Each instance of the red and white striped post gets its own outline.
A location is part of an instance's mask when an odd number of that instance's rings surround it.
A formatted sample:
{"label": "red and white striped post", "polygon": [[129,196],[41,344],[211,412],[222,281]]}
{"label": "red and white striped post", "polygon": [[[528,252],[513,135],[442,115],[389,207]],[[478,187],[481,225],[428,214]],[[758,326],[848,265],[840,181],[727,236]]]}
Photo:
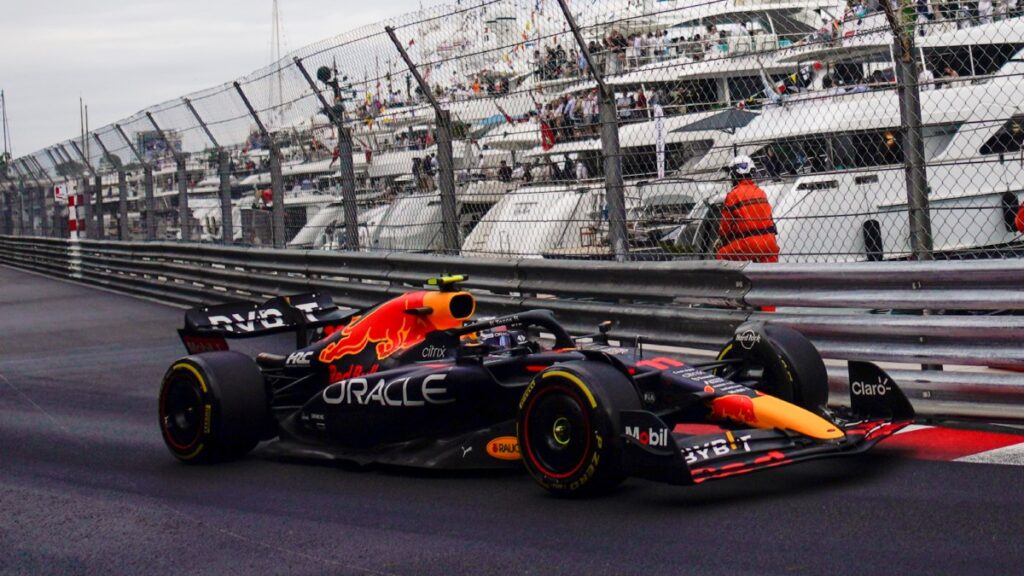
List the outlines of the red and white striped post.
{"label": "red and white striped post", "polygon": [[83,207],[83,198],[67,184],[54,186],[54,202],[55,206],[65,201],[65,198],[68,206],[68,222],[69,238],[72,240],[79,240],[85,231],[85,224],[83,220],[80,208]]}
{"label": "red and white striped post", "polygon": [[55,207],[64,195],[66,196],[68,209],[69,251],[69,265],[71,278],[81,278],[81,255],[79,242],[85,230],[85,222],[81,214],[84,210],[84,199],[82,195],[78,194],[77,189],[73,189],[68,185],[59,185],[54,187]]}
{"label": "red and white striped post", "polygon": [[[84,229],[84,220],[81,219],[79,213],[79,207],[81,203],[81,197],[78,193],[73,193],[69,191],[67,195],[68,209],[68,227],[70,240],[75,241],[79,240]],[[58,190],[61,188],[58,186]]]}

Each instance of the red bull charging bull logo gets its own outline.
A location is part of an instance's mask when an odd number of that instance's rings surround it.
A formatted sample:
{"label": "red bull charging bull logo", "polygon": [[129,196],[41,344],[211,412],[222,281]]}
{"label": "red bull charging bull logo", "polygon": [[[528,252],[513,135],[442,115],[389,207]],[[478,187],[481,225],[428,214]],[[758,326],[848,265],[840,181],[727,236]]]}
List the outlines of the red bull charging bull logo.
{"label": "red bull charging bull logo", "polygon": [[[468,293],[456,292],[411,292],[393,299],[381,305],[337,331],[330,337],[332,341],[325,346],[318,357],[322,363],[331,363],[350,355],[361,354],[369,345],[375,345],[376,359],[382,360],[421,343],[431,331],[448,329],[458,326],[475,311],[475,302]],[[459,302],[458,314],[453,312],[453,301]]]}
{"label": "red bull charging bull logo", "polygon": [[417,319],[411,316],[403,315],[399,318],[383,319],[372,313],[341,329],[340,339],[327,345],[322,351],[319,358],[321,362],[330,363],[350,355],[359,354],[369,345],[376,344],[375,350],[378,359],[384,359],[419,342],[422,336],[410,342],[410,337]]}
{"label": "red bull charging bull logo", "polygon": [[714,399],[711,405],[711,418],[716,419],[728,419],[745,424],[756,425],[758,421],[754,408],[753,398],[747,396],[735,394],[731,394]]}

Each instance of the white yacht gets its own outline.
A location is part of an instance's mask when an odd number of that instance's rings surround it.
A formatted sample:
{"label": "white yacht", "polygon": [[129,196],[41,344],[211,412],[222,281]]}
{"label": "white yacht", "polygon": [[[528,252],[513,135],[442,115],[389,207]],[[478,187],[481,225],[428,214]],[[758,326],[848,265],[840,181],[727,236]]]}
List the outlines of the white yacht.
{"label": "white yacht", "polygon": [[[725,164],[734,152],[750,154],[759,168],[774,211],[782,261],[815,261],[826,255],[831,259],[857,260],[908,257],[911,252],[899,102],[894,89],[844,92],[819,91],[764,109],[756,121],[737,131],[726,146],[694,166],[694,172],[708,172]],[[996,250],[1021,240],[1008,217],[1024,188],[1024,170],[1020,162],[1024,88],[1019,76],[1024,72],[1024,22],[1016,19],[965,30],[956,30],[923,38],[921,49],[924,59],[935,53],[960,53],[963,75],[923,87],[921,102],[933,244],[937,254],[951,256]],[[986,27],[1003,29],[1003,36],[976,31]],[[971,77],[968,67],[982,73]],[[713,215],[714,211],[702,206],[701,211]]]}

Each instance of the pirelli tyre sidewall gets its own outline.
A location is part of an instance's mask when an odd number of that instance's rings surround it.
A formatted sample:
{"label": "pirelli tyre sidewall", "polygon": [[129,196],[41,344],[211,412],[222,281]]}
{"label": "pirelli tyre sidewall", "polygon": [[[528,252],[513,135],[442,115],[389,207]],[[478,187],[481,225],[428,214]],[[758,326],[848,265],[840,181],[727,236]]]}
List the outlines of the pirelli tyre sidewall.
{"label": "pirelli tyre sidewall", "polygon": [[524,464],[530,474],[541,487],[558,496],[595,496],[610,490],[626,479],[627,473],[623,463],[624,448],[618,411],[640,409],[641,402],[634,386],[628,377],[610,364],[594,361],[581,361],[554,365],[539,373],[526,388],[520,402],[517,423],[517,436]]}
{"label": "pirelli tyre sidewall", "polygon": [[763,383],[759,390],[819,414],[828,401],[828,376],[824,363],[818,351],[809,340],[797,331],[783,326],[769,325],[747,325],[739,328],[735,337],[721,351],[717,359],[740,359],[764,368]]}
{"label": "pirelli tyre sidewall", "polygon": [[227,351],[206,353],[185,357],[173,363],[164,376],[159,397],[159,417],[162,436],[169,450],[178,460],[188,463],[212,463],[241,457],[253,449],[265,435],[266,426],[270,419],[264,380],[254,361],[244,354]]}

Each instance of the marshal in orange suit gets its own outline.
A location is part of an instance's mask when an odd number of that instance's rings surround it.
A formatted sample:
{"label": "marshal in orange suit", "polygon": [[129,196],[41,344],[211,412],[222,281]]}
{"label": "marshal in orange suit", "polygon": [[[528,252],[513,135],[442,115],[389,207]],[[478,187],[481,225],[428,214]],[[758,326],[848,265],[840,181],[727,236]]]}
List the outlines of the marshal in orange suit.
{"label": "marshal in orange suit", "polygon": [[715,256],[720,260],[745,261],[764,263],[773,263],[778,261],[779,250],[771,207],[765,193],[753,180],[754,163],[750,157],[743,155],[735,157],[730,166],[730,173],[734,186],[725,199],[719,225],[719,234],[723,244]]}

